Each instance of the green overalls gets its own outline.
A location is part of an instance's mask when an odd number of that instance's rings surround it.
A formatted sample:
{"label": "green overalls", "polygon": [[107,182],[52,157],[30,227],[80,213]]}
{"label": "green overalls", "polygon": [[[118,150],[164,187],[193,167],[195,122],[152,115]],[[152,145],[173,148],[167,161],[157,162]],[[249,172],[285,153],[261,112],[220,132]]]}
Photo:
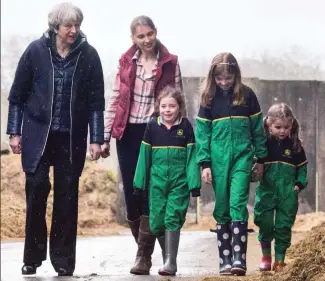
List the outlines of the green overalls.
{"label": "green overalls", "polygon": [[164,235],[165,230],[172,231],[180,230],[184,223],[190,197],[190,191],[199,193],[201,186],[200,170],[195,160],[196,151],[194,134],[193,129],[189,121],[185,118],[180,119],[180,121],[169,129],[161,122],[160,117],[153,119],[148,123],[141,146],[138,162],[134,179],[134,188],[143,190],[149,185],[149,208],[150,212],[149,217],[151,232],[158,236]]}
{"label": "green overalls", "polygon": [[307,160],[303,149],[299,152],[294,152],[293,146],[293,142],[289,137],[281,141],[273,137],[267,140],[268,155],[264,163],[264,174],[263,178],[258,184],[256,188],[256,193],[254,213],[254,222],[259,228],[259,240],[262,242],[270,242],[275,238],[275,252],[277,260],[284,260],[285,253],[291,242],[291,229],[294,223],[298,208],[298,192],[294,190],[295,185],[299,186],[300,190],[306,187],[307,183]]}
{"label": "green overalls", "polygon": [[262,113],[255,93],[248,86],[243,86],[244,103],[241,105],[233,105],[233,90],[225,92],[218,87],[211,103],[208,107],[200,106],[199,113],[196,122],[197,162],[202,168],[210,167],[212,172],[212,183],[215,193],[215,206],[213,214],[218,224],[226,224],[232,221],[238,221],[247,222],[248,218],[247,204],[249,197],[249,189],[251,177],[251,171],[254,154],[258,159],[266,157],[267,151],[265,145],[266,139],[262,124]]}

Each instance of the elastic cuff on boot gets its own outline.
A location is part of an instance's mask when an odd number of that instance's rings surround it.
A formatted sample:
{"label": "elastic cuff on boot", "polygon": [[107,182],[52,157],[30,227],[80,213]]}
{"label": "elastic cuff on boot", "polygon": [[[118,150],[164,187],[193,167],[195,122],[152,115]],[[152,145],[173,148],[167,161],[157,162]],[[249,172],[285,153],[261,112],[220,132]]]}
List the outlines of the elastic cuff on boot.
{"label": "elastic cuff on boot", "polygon": [[260,241],[262,251],[262,255],[265,257],[270,257],[271,255],[271,242],[266,242]]}
{"label": "elastic cuff on boot", "polygon": [[271,249],[271,242],[267,242],[261,241],[260,242],[262,249]]}

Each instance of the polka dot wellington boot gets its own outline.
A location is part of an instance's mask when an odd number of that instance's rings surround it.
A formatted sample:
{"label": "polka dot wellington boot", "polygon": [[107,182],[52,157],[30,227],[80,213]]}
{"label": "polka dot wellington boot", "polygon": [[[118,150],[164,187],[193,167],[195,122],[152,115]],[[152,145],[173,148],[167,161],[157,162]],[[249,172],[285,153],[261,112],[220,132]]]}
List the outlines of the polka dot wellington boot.
{"label": "polka dot wellington boot", "polygon": [[226,224],[217,224],[217,229],[216,229],[218,241],[219,259],[219,271],[220,275],[230,275],[231,273],[232,261],[232,257],[231,236],[231,230],[230,223]]}
{"label": "polka dot wellington boot", "polygon": [[232,235],[233,241],[232,245],[233,255],[233,262],[232,266],[231,271],[232,274],[240,276],[244,276],[246,273],[246,263],[247,241],[247,222],[235,221],[233,222],[232,223]]}

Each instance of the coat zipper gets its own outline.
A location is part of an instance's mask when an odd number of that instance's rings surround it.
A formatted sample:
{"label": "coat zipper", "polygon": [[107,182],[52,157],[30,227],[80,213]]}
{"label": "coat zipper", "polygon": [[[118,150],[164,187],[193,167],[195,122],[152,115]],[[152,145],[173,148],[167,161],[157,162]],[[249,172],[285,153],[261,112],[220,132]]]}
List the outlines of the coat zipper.
{"label": "coat zipper", "polygon": [[54,98],[54,68],[53,64],[51,51],[50,48],[48,48],[50,56],[51,63],[52,69],[52,92],[51,109],[51,114],[50,121],[47,134],[46,137],[46,139],[41,156],[43,156],[46,146],[51,125],[52,121],[53,106]]}
{"label": "coat zipper", "polygon": [[72,114],[72,103],[73,93],[74,77],[77,67],[80,55],[81,55],[82,51],[78,55],[75,68],[73,73],[71,85],[71,89],[70,104],[70,162],[72,165],[72,128],[73,124],[72,119],[73,119]]}

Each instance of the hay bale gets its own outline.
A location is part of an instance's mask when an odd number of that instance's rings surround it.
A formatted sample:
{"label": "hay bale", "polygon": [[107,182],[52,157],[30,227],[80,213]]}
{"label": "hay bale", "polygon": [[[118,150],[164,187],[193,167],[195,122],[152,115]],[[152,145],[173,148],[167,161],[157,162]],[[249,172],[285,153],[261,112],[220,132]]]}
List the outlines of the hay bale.
{"label": "hay bale", "polygon": [[[116,180],[112,174],[106,168],[102,167],[94,162],[86,161],[82,175],[80,178],[79,190],[78,235],[103,235],[116,233],[121,227],[115,223],[115,217],[117,206],[117,197],[115,189],[116,184]],[[21,166],[21,155],[10,154],[1,156],[1,240],[23,238],[25,234],[26,204],[25,197],[25,175]],[[50,230],[53,202],[53,187],[47,200],[47,210],[46,219],[49,231]],[[51,167],[50,174],[51,183],[53,181],[53,170]]]}

